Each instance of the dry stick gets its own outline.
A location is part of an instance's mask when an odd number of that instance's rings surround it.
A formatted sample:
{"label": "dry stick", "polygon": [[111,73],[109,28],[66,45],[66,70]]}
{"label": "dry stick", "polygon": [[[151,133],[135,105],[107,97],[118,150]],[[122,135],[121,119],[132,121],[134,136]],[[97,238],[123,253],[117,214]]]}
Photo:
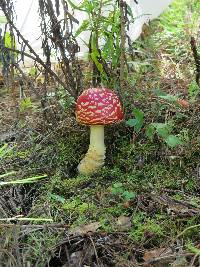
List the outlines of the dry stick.
{"label": "dry stick", "polygon": [[[64,46],[63,39],[61,33],[61,28],[58,20],[54,12],[53,6],[51,0],[47,0],[46,7],[49,16],[51,20],[51,23],[55,26],[52,26],[51,30],[53,34],[53,38],[54,42],[58,47],[62,57],[62,59],[64,63],[63,73],[65,77],[65,81],[67,85],[71,87],[70,91],[73,96],[76,97],[76,93],[74,90],[76,86],[75,83],[72,70],[70,67],[70,63],[65,53],[66,49],[65,44]],[[67,91],[69,90],[68,88]]]}
{"label": "dry stick", "polygon": [[97,262],[97,266],[100,267],[98,254],[93,240],[90,234],[89,237],[92,244],[94,251]]}
{"label": "dry stick", "polygon": [[34,56],[31,55],[23,51],[17,50],[18,49],[6,48],[6,49],[23,55],[28,57],[39,63],[49,74],[53,76],[58,83],[62,85],[65,90],[69,92],[72,96],[76,97],[76,94],[72,91],[74,90],[69,89],[63,81],[58,77],[56,73],[49,68],[38,55],[29,44],[28,40],[26,40],[14,24],[12,20],[11,20],[4,7],[4,5],[0,5],[3,12],[6,17],[7,21],[16,32],[18,37],[20,37],[26,46]]}
{"label": "dry stick", "polygon": [[194,61],[195,59],[196,71],[196,82],[200,88],[200,55],[197,50],[197,46],[196,41],[194,37],[191,37],[191,42],[190,40],[191,48],[193,53]]}
{"label": "dry stick", "polygon": [[124,12],[126,7],[126,3],[122,0],[120,0],[119,5],[120,3],[120,18],[121,34],[120,32],[121,38],[121,42],[120,47],[121,51],[120,60],[120,86],[122,90],[124,86],[124,80],[125,62],[125,51],[126,33],[126,28],[125,30],[126,23],[125,16]]}
{"label": "dry stick", "polygon": [[191,262],[189,267],[193,267],[195,262],[197,258],[198,256],[199,258],[199,254],[196,254],[193,258]]}

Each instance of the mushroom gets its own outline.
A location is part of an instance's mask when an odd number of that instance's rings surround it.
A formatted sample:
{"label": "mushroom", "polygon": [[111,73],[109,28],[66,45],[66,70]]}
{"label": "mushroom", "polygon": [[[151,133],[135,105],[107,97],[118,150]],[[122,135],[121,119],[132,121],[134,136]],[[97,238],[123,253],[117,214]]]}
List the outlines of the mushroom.
{"label": "mushroom", "polygon": [[105,155],[106,148],[104,142],[104,126],[110,124],[117,123],[123,120],[124,115],[123,114],[122,106],[118,97],[115,92],[109,89],[105,88],[91,88],[86,90],[78,97],[76,105],[76,118],[78,123],[90,126],[90,143],[88,151],[85,156],[81,161],[78,166],[78,171],[82,174],[89,175],[94,173],[100,169],[104,165]]}

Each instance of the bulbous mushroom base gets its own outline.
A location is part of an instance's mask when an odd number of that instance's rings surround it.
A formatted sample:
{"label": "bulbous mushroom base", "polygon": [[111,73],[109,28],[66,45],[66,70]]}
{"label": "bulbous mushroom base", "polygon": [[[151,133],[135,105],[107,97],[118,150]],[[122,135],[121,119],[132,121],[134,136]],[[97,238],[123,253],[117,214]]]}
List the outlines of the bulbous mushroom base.
{"label": "bulbous mushroom base", "polygon": [[78,166],[78,169],[79,173],[86,175],[90,175],[96,172],[104,165],[105,155],[106,148],[104,142],[104,126],[102,125],[91,125],[90,128],[90,143],[88,151],[85,156],[81,161]]}
{"label": "bulbous mushroom base", "polygon": [[105,155],[105,149],[103,153],[99,153],[96,151],[92,149],[89,149],[87,153],[83,159],[81,161],[78,166],[78,169],[79,173],[86,175],[90,175],[96,172],[104,165]]}

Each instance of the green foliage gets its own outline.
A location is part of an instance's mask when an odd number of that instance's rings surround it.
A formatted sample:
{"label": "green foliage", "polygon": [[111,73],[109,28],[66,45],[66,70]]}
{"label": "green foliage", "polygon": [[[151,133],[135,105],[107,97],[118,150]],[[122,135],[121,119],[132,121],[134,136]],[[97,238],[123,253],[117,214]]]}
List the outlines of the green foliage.
{"label": "green foliage", "polygon": [[158,136],[160,136],[166,143],[169,147],[173,148],[179,145],[183,145],[183,143],[181,139],[177,136],[171,134],[172,130],[172,125],[169,121],[169,123],[152,123],[148,126],[151,127],[152,131],[150,134],[148,130],[148,136],[151,140],[153,138],[154,130],[154,128]]}
{"label": "green foliage", "polygon": [[134,192],[126,190],[126,189],[123,185],[122,183],[114,183],[111,189],[111,193],[114,195],[117,195],[118,196],[125,201],[132,200],[136,197],[136,194]]}
{"label": "green foliage", "polygon": [[76,197],[78,198],[73,198],[73,200],[72,201],[68,201],[62,206],[63,210],[69,214],[72,213],[77,213],[79,215],[86,214],[84,213],[93,212],[91,211],[96,210],[96,206],[94,204],[85,202],[83,202],[80,198]]}
{"label": "green foliage", "polygon": [[56,93],[59,99],[58,102],[63,110],[66,111],[67,111],[74,106],[75,102],[75,101],[74,97],[69,96],[67,92],[66,91],[63,87],[60,87],[58,88]]}
{"label": "green foliage", "polygon": [[29,76],[34,77],[37,75],[38,71],[39,70],[35,67],[31,67],[28,73]]}
{"label": "green foliage", "polygon": [[[173,124],[172,122],[167,122],[169,123],[151,123],[146,126],[146,136],[152,141],[155,134],[155,133],[164,140],[164,141],[169,147],[173,148],[179,145],[183,145],[183,141],[177,136],[172,134]],[[135,118],[136,119],[129,119],[126,123],[128,126],[133,127],[134,127],[135,132],[138,133],[140,132],[143,126],[144,122],[144,113],[138,109],[134,109],[133,114],[134,112]]]}
{"label": "green foliage", "polygon": [[192,102],[195,101],[200,92],[200,89],[196,82],[197,81],[192,81],[189,86],[188,89],[188,94],[190,98],[190,99]]}
{"label": "green foliage", "polygon": [[[85,19],[76,32],[76,36],[80,36],[81,33],[85,31],[90,31],[90,40],[88,44],[86,44],[90,49],[89,56],[91,60],[96,66],[101,76],[102,82],[106,85],[112,88],[116,86],[118,78],[116,71],[119,66],[120,62],[121,49],[120,48],[121,39],[120,32],[120,9],[118,5],[117,1],[109,0],[101,0],[103,1],[95,0],[92,1],[88,0],[82,0],[78,5],[74,4],[72,0],[70,0],[69,3],[73,9],[82,11],[87,13],[88,19]],[[104,67],[104,63],[109,64],[111,70],[109,74],[112,77],[108,77],[108,74]],[[131,20],[133,15],[129,6],[128,15]],[[103,11],[107,10],[107,12]]]}
{"label": "green foliage", "polygon": [[8,145],[6,144],[5,144],[1,147],[0,148],[0,160],[2,160],[6,155],[9,151]]}
{"label": "green foliage", "polygon": [[132,223],[133,225],[130,234],[131,239],[132,239],[137,242],[141,242],[145,240],[147,235],[151,235],[151,237],[153,237],[158,240],[160,238],[164,237],[164,227],[163,229],[162,225],[158,224],[157,220],[153,218],[148,218],[145,213],[139,212],[132,217]]}
{"label": "green foliage", "polygon": [[34,107],[30,97],[25,97],[27,98],[22,99],[20,103],[20,112],[23,112],[27,110],[28,109],[32,109]]}
{"label": "green foliage", "polygon": [[135,119],[131,119],[126,122],[127,125],[131,127],[134,127],[135,132],[138,133],[141,129],[143,125],[144,121],[144,114],[141,110],[137,109],[134,109],[133,112],[134,116],[135,114]]}
{"label": "green foliage", "polygon": [[[32,220],[28,223],[36,223],[47,206],[54,224],[66,223],[71,227],[78,226],[79,228],[92,222],[97,222],[101,224],[101,230],[111,233],[117,231],[116,222],[121,215],[126,215],[131,219],[132,225],[121,237],[121,241],[128,236],[128,244],[150,250],[174,240],[180,232],[183,244],[190,238],[192,243],[186,247],[191,251],[199,255],[195,245],[198,240],[198,232],[199,214],[183,214],[178,209],[174,212],[168,201],[163,204],[159,202],[160,198],[165,197],[174,200],[185,201],[194,208],[198,208],[200,202],[199,193],[199,154],[200,148],[199,125],[199,117],[192,105],[189,109],[185,109],[175,104],[180,95],[186,97],[188,92],[189,102],[198,105],[197,100],[199,89],[194,81],[193,72],[190,62],[184,65],[188,68],[187,74],[180,79],[176,77],[163,75],[168,70],[158,69],[156,60],[152,56],[149,49],[155,49],[156,54],[164,56],[177,65],[183,67],[182,60],[188,60],[187,54],[191,56],[186,39],[182,38],[186,34],[183,18],[178,18],[185,12],[186,6],[184,1],[171,5],[176,11],[170,9],[165,21],[162,16],[158,33],[137,44],[136,48],[140,48],[138,53],[141,58],[137,64],[131,63],[136,71],[129,77],[132,87],[121,94],[125,99],[127,123],[106,128],[106,163],[104,169],[90,177],[79,175],[77,171],[77,166],[88,145],[88,132],[83,129],[76,129],[64,121],[64,128],[53,131],[45,132],[45,137],[41,139],[41,134],[32,136],[28,142],[16,143],[17,148],[11,155],[9,145],[4,145],[0,150],[0,162],[10,158],[10,162],[6,162],[2,169],[13,163],[15,170],[25,171],[47,170],[49,179],[43,179],[41,183],[23,185],[24,180],[17,178],[25,191],[29,194],[29,186],[36,191],[36,196],[30,210]],[[98,61],[99,53],[109,60],[113,66],[117,66],[119,51],[118,27],[119,13],[115,6],[108,17],[100,18],[99,27],[96,27],[99,1],[82,1],[81,5],[73,7],[89,12],[94,11],[90,16],[94,16],[84,22],[77,31],[77,36],[90,28],[94,32],[92,41],[93,51],[93,58],[101,72],[102,64]],[[63,229],[60,237],[57,231],[45,226],[41,231],[28,232],[23,241],[28,243],[26,254],[32,264],[41,254],[41,247],[45,247],[42,256],[45,260],[40,266],[44,266],[51,255],[47,248],[56,246],[63,237]],[[74,99],[70,99],[62,88],[57,88],[56,93],[59,99],[60,107],[66,111],[74,104]],[[103,27],[107,27],[107,40],[100,52],[96,49],[95,44],[97,40],[95,28],[103,39]],[[16,172],[8,172],[0,176],[0,178],[6,180]],[[29,99],[23,106],[22,110],[33,109]],[[117,44],[113,52],[113,43],[112,30]],[[151,198],[152,192],[159,196],[155,200]],[[193,8],[199,7],[199,3],[195,0]],[[148,88],[161,88],[153,92]],[[179,91],[179,86],[183,86],[184,92]],[[30,148],[23,147],[30,142]],[[40,224],[45,223],[45,214],[44,219]],[[111,24],[112,18],[116,22]]]}

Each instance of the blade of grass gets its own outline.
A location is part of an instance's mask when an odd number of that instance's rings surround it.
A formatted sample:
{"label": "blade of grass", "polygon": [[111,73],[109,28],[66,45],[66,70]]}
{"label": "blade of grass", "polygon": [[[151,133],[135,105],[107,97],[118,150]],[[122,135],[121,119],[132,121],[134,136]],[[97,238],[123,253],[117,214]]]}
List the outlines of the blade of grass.
{"label": "blade of grass", "polygon": [[9,221],[13,220],[22,221],[28,221],[32,222],[31,221],[37,222],[41,221],[39,222],[53,222],[53,219],[45,218],[33,218],[23,217],[25,218],[21,217],[23,218],[17,217],[13,217],[9,218],[4,218],[0,219],[0,221]]}
{"label": "blade of grass", "polygon": [[11,175],[17,173],[14,171],[13,171],[0,175],[0,179]]}
{"label": "blade of grass", "polygon": [[39,176],[36,176],[23,179],[10,181],[4,181],[0,182],[0,186],[10,185],[21,184],[25,184],[37,182],[39,180],[47,177],[47,175],[43,175]]}

